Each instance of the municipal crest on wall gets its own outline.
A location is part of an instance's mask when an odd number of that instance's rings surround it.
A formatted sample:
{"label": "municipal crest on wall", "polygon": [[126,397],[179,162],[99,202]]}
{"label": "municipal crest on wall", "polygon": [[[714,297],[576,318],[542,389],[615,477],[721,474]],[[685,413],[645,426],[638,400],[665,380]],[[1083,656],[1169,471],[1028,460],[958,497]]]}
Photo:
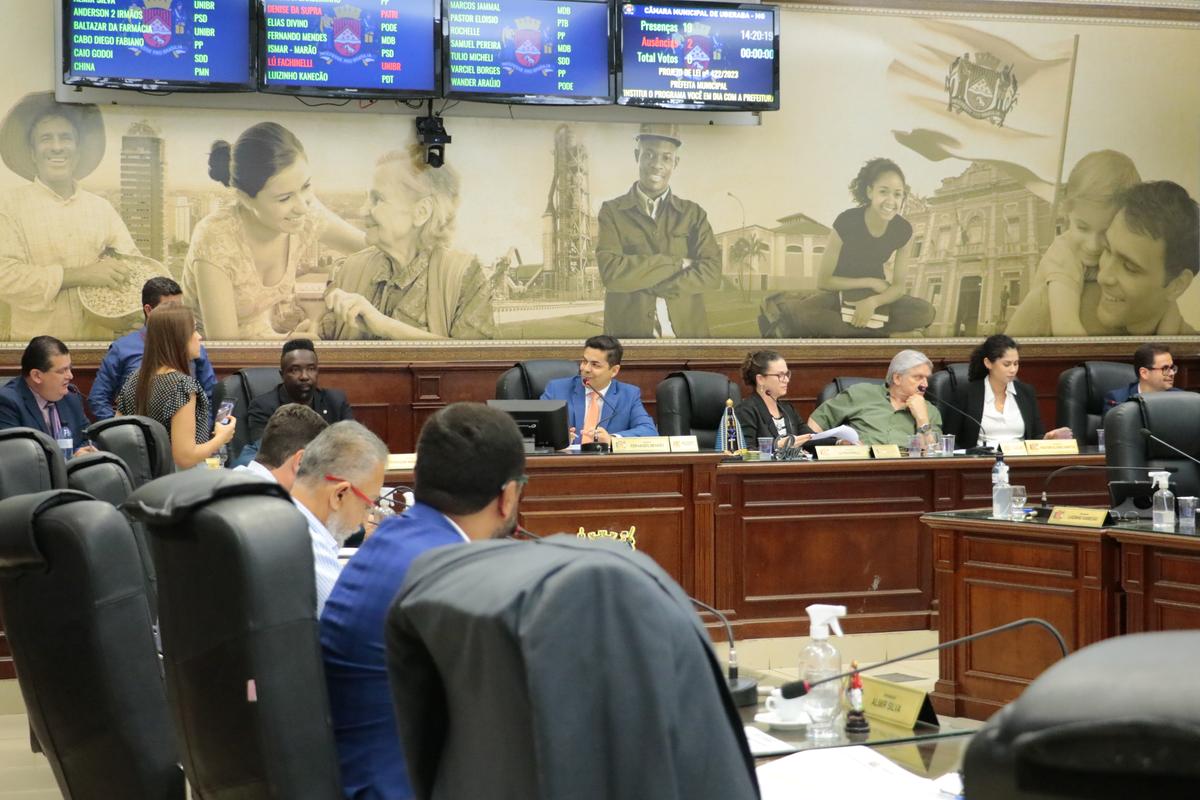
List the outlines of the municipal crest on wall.
{"label": "municipal crest on wall", "polygon": [[965,113],[974,118],[989,121],[998,126],[1003,126],[1005,118],[1018,99],[1018,81],[1011,64],[1002,65],[999,59],[988,53],[974,53],[974,60],[971,53],[965,53],[952,62],[945,80],[945,87],[948,93],[948,109],[958,113]]}
{"label": "municipal crest on wall", "polygon": [[376,59],[363,51],[363,46],[374,41],[375,32],[364,17],[362,9],[353,5],[343,4],[334,9],[334,17],[322,17],[320,25],[322,31],[327,33],[327,49],[317,55],[328,64],[335,62],[346,64],[362,63],[365,67]]}
{"label": "municipal crest on wall", "polygon": [[134,4],[129,7],[129,14],[140,26],[144,45],[129,48],[136,55],[148,54],[157,56],[170,55],[177,58],[185,52],[186,48],[177,42],[172,46],[172,40],[176,35],[183,36],[186,32],[186,20],[181,9],[173,7],[174,0],[143,0],[142,5]]}
{"label": "municipal crest on wall", "polygon": [[544,34],[541,29],[542,21],[532,17],[523,17],[514,20],[514,27],[505,27],[502,31],[501,39],[506,48],[511,47],[511,55],[506,51],[509,60],[502,62],[501,67],[507,75],[515,73],[549,75],[553,69],[551,64],[541,64],[542,56],[551,54],[554,46],[545,40]]}

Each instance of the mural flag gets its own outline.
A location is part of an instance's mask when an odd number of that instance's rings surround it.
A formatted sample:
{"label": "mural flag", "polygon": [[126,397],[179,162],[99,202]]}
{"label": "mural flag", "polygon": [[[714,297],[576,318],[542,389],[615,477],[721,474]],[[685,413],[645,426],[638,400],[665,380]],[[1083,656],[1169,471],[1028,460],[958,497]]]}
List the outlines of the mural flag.
{"label": "mural flag", "polygon": [[992,162],[1048,202],[1053,201],[1071,85],[1074,40],[1069,38],[1047,43],[1020,44],[964,24],[931,19],[913,19],[904,33],[890,39],[897,51],[887,71],[889,94],[893,99],[893,133],[900,143],[935,162],[950,158]]}

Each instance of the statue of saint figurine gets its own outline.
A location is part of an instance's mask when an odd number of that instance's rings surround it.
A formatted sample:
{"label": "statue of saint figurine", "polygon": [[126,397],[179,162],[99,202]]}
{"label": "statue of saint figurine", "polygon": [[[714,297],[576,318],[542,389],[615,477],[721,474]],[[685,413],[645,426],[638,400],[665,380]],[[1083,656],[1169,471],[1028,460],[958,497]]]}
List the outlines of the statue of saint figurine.
{"label": "statue of saint figurine", "polygon": [[861,676],[857,670],[858,666],[857,661],[851,661],[851,667],[854,671],[849,680],[847,691],[848,710],[846,716],[845,729],[847,733],[864,734],[870,731],[870,726],[865,716],[863,698],[863,684]]}

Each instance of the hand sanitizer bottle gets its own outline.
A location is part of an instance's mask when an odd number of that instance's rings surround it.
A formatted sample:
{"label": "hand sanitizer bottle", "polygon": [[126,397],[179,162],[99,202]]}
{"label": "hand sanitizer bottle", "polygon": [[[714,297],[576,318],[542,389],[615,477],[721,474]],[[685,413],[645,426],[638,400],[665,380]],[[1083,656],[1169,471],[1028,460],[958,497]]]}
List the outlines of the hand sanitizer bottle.
{"label": "hand sanitizer bottle", "polygon": [[1004,461],[1003,454],[998,452],[996,456],[996,461],[992,471],[992,517],[999,519],[1009,519],[1011,515],[1011,495],[1008,466]]}
{"label": "hand sanitizer bottle", "polygon": [[1171,532],[1175,530],[1176,521],[1175,498],[1169,487],[1169,472],[1163,471],[1149,473],[1151,479],[1158,487],[1153,496],[1152,524],[1153,530]]}
{"label": "hand sanitizer bottle", "polygon": [[[807,610],[811,623],[810,642],[802,652],[802,679],[810,684],[838,675],[843,671],[839,651],[829,640],[830,627],[839,636],[843,635],[838,619],[846,614],[846,606],[822,605],[809,605]],[[834,723],[841,709],[842,687],[840,681],[829,681],[810,690],[806,696],[807,708],[811,720],[808,729],[808,738],[816,740],[826,740],[838,738]]]}

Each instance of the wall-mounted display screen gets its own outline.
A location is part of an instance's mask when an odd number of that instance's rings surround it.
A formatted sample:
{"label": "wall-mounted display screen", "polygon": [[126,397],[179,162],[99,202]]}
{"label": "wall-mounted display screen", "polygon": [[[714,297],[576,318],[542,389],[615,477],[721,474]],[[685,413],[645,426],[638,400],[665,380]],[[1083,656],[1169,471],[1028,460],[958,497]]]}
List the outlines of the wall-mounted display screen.
{"label": "wall-mounted display screen", "polygon": [[612,103],[610,58],[609,5],[602,0],[444,0],[443,19],[444,95],[463,99],[542,103]]}
{"label": "wall-mounted display screen", "polygon": [[620,47],[617,100],[620,104],[715,110],[767,110],[779,108],[779,26],[777,6],[671,2],[650,4],[623,3],[618,6]]}
{"label": "wall-mounted display screen", "polygon": [[259,42],[259,89],[270,92],[287,92],[304,95],[378,98],[401,97],[431,97],[439,94],[437,51],[439,0],[305,0],[301,2],[278,2],[263,0]]}
{"label": "wall-mounted display screen", "polygon": [[113,88],[174,91],[187,90],[247,90],[253,88],[253,0],[63,0],[62,7],[63,59],[64,84]]}

